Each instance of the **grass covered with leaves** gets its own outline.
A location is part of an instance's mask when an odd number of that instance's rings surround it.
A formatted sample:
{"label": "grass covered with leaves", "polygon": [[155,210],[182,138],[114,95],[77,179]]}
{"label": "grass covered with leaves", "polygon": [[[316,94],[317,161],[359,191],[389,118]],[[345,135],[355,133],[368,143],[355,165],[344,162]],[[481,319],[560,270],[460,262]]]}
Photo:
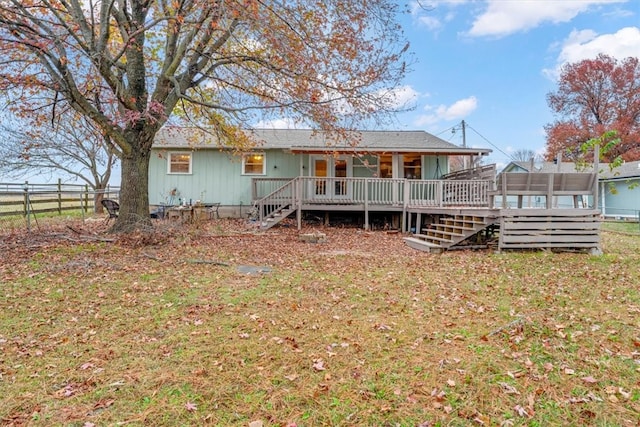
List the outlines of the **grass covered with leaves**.
{"label": "grass covered with leaves", "polygon": [[239,222],[220,220],[196,229],[159,229],[156,234],[122,237],[106,242],[88,228],[28,235],[9,234],[0,240],[0,397],[1,425],[164,425],[277,426],[360,425],[418,426],[509,425],[545,426],[564,425],[634,426],[640,416],[640,235],[603,231],[604,255],[538,252],[507,253],[455,251],[433,256],[407,248],[399,235],[334,228],[321,229],[328,237],[324,244],[299,243],[297,230],[283,227],[256,234]]}

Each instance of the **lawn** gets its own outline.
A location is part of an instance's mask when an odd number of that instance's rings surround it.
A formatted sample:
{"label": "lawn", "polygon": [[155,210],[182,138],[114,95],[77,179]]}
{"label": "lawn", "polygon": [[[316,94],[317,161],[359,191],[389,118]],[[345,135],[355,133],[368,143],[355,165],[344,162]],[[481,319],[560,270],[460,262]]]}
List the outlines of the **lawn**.
{"label": "lawn", "polygon": [[583,253],[454,251],[433,256],[405,247],[400,235],[338,228],[306,229],[326,233],[325,243],[302,243],[295,228],[279,227],[260,233],[237,221],[219,220],[197,228],[158,227],[154,233],[114,238],[100,233],[102,224],[86,224],[43,233],[5,235],[0,240],[0,424],[87,426],[119,425],[320,426],[464,426],[468,425],[535,426],[566,425],[637,426],[640,408],[640,235],[604,230],[602,257]]}

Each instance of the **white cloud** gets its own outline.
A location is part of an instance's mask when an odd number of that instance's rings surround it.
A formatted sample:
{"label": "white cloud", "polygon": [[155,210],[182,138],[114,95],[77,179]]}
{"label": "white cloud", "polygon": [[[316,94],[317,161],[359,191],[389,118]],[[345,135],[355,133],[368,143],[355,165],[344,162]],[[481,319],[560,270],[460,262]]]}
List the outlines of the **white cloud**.
{"label": "white cloud", "polygon": [[285,118],[287,117],[270,120],[261,120],[255,124],[254,128],[259,129],[309,129],[309,126],[300,124],[300,123],[292,118]]}
{"label": "white cloud", "polygon": [[436,3],[435,0],[421,0],[419,1],[414,1],[410,3],[410,10],[411,14],[420,25],[425,27],[432,32],[437,33],[444,28],[445,24],[451,22],[456,16],[454,9],[469,2],[469,0],[438,0]]}
{"label": "white cloud", "polygon": [[419,22],[430,30],[432,31],[436,31],[441,29],[443,25],[441,21],[437,18],[432,16],[422,16],[419,18]]}
{"label": "white cloud", "polygon": [[411,86],[405,85],[386,92],[381,92],[380,94],[389,108],[394,109],[411,108],[416,101],[419,95],[419,93],[414,89]]}
{"label": "white cloud", "polygon": [[449,106],[443,105],[437,106],[439,107],[426,106],[425,109],[428,113],[420,116],[415,120],[414,125],[419,126],[430,125],[442,121],[450,121],[460,119],[466,117],[477,108],[477,99],[474,95],[467,98],[459,100]]}
{"label": "white cloud", "polygon": [[577,0],[569,1],[565,0],[525,1],[488,0],[486,10],[476,19],[468,33],[472,37],[490,36],[500,37],[534,28],[545,22],[557,23],[570,21],[579,14],[587,11],[596,6],[607,4],[624,2],[627,0]]}
{"label": "white cloud", "polygon": [[640,56],[640,27],[627,27],[619,30],[616,33],[599,35],[592,30],[573,31],[564,41],[554,69],[546,69],[542,72],[551,79],[556,79],[562,66],[567,63],[571,63],[578,62],[585,59],[592,59],[596,57],[600,54],[605,54],[615,58],[622,59],[633,56]]}

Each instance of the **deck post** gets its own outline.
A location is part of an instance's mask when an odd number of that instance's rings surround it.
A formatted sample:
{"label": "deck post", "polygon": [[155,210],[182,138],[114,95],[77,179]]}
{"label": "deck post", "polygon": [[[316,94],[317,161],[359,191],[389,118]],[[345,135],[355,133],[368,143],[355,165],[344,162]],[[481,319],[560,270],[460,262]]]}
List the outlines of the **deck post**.
{"label": "deck post", "polygon": [[404,192],[403,197],[403,204],[402,219],[401,230],[403,233],[407,231],[406,220],[407,209],[409,201],[410,193],[410,187],[408,179],[404,179],[404,184],[403,188]]}
{"label": "deck post", "polygon": [[546,208],[550,210],[553,206],[553,200],[554,178],[554,174],[549,174],[548,177],[547,193],[546,198]]}
{"label": "deck post", "polygon": [[[593,209],[598,209],[599,203],[599,187],[598,183],[599,167],[600,145],[596,144],[594,147],[594,168],[593,172],[595,176],[593,187]],[[603,202],[604,204],[604,197]]]}
{"label": "deck post", "polygon": [[364,183],[364,220],[365,220],[364,224],[364,228],[365,230],[369,230],[369,193],[368,191],[369,187],[369,180],[365,178]]}
{"label": "deck post", "polygon": [[508,175],[506,174],[502,174],[502,189],[501,187],[502,195],[502,204],[501,208],[504,209],[508,208],[507,203],[507,179]]}
{"label": "deck post", "polygon": [[294,190],[296,197],[295,203],[297,208],[296,216],[297,222],[297,227],[300,231],[302,227],[302,193],[303,183],[300,179],[296,179],[295,184]]}

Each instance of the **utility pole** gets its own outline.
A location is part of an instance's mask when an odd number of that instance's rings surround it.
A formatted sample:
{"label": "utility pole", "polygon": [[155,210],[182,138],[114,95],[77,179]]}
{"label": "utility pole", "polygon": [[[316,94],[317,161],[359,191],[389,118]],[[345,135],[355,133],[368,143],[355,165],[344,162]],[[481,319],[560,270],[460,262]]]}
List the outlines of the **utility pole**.
{"label": "utility pole", "polygon": [[465,121],[463,120],[461,121],[462,137],[462,144],[463,148],[466,148],[466,128]]}
{"label": "utility pole", "polygon": [[[466,130],[465,121],[463,120],[461,121],[462,137],[462,147],[466,149]],[[466,155],[463,155],[463,169],[467,169],[469,168],[468,161],[469,160]]]}

